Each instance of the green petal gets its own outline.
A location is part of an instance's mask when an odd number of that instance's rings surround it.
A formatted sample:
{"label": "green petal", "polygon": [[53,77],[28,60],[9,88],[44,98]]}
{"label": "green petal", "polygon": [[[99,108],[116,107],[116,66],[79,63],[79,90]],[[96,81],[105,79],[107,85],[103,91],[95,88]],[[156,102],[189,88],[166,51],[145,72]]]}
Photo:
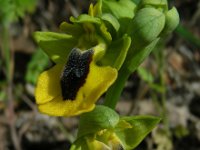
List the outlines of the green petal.
{"label": "green petal", "polygon": [[34,36],[37,42],[44,52],[56,63],[65,63],[66,61],[66,59],[71,50],[77,43],[77,39],[76,39],[70,35],[58,33],[50,32],[36,32],[35,31]]}

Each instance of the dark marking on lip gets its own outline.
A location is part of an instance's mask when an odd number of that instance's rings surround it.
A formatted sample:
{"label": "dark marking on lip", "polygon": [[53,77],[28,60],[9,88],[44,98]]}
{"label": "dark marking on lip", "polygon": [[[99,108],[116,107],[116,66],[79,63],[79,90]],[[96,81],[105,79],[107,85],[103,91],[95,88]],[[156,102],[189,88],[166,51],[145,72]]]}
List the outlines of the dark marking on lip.
{"label": "dark marking on lip", "polygon": [[90,63],[92,60],[93,50],[88,50],[82,53],[79,49],[75,48],[74,48],[69,56],[68,60],[65,66],[61,75],[61,79],[60,81],[62,96],[63,100],[74,100],[76,97],[78,90],[82,87],[86,80],[87,76],[89,72],[89,67]]}

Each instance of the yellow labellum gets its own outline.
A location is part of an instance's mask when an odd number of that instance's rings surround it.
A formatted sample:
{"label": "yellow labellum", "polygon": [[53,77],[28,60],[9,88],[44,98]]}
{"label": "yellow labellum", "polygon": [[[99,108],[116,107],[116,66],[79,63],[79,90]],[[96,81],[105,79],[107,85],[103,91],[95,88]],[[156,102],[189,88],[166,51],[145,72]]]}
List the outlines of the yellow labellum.
{"label": "yellow labellum", "polygon": [[[43,72],[39,77],[37,84],[35,93],[36,97],[36,103],[38,104],[38,108],[40,112],[46,114],[54,116],[72,116],[81,114],[81,113],[90,111],[95,107],[95,103],[98,99],[111,85],[115,80],[117,76],[117,70],[108,66],[97,66],[93,59],[89,66],[89,72],[86,79],[85,83],[79,89],[74,100],[63,100],[61,92],[60,79],[61,73],[63,69],[64,64],[58,64],[53,67],[47,71]],[[93,58],[94,58],[96,54],[94,54]]]}

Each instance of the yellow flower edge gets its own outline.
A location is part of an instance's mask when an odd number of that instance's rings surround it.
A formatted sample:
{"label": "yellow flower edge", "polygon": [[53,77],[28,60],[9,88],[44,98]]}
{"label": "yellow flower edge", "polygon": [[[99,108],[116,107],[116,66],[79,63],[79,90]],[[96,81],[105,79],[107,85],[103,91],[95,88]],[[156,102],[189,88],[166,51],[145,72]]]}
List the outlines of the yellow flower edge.
{"label": "yellow flower edge", "polygon": [[63,67],[63,65],[59,64],[56,65],[52,68],[47,71],[43,72],[39,77],[36,88],[35,92],[36,100],[37,105],[38,103],[38,108],[40,112],[48,115],[55,116],[73,116],[78,115],[85,112],[88,112],[94,109],[95,105],[95,103],[98,99],[112,84],[116,79],[117,77],[117,70],[108,66],[97,66],[94,61],[92,61],[89,66],[89,72],[87,76],[86,81],[82,87],[78,90],[75,100],[64,100],[62,99],[60,83],[60,75],[62,71]]}

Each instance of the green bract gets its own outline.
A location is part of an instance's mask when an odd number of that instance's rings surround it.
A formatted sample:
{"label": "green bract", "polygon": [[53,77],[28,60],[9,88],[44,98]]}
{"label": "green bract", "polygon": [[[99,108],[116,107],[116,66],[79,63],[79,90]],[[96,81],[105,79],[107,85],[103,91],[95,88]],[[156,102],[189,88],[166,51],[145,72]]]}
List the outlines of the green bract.
{"label": "green bract", "polygon": [[93,111],[83,114],[80,119],[78,138],[74,143],[71,148],[71,150],[91,150],[100,148],[103,149],[109,150],[116,149],[121,147],[124,149],[132,149],[136,147],[153,128],[159,123],[160,119],[160,118],[156,117],[146,116],[121,117],[114,111],[108,107],[102,106],[96,106],[96,107]]}
{"label": "green bract", "polygon": [[120,120],[130,124],[132,126],[124,129],[121,127],[116,129],[116,133],[119,138],[123,144],[125,150],[126,149],[130,149],[130,150],[135,148],[144,138],[148,133],[150,133],[153,128],[160,122],[160,118],[156,117],[148,116],[135,116],[131,117],[121,117]]}
{"label": "green bract", "polygon": [[113,110],[108,108],[109,107],[101,106],[96,106],[96,108],[92,111],[88,113],[82,114],[80,120],[79,128],[78,137],[81,137],[88,134],[92,134],[104,129],[112,129],[116,126],[119,121],[119,117],[117,113]]}

